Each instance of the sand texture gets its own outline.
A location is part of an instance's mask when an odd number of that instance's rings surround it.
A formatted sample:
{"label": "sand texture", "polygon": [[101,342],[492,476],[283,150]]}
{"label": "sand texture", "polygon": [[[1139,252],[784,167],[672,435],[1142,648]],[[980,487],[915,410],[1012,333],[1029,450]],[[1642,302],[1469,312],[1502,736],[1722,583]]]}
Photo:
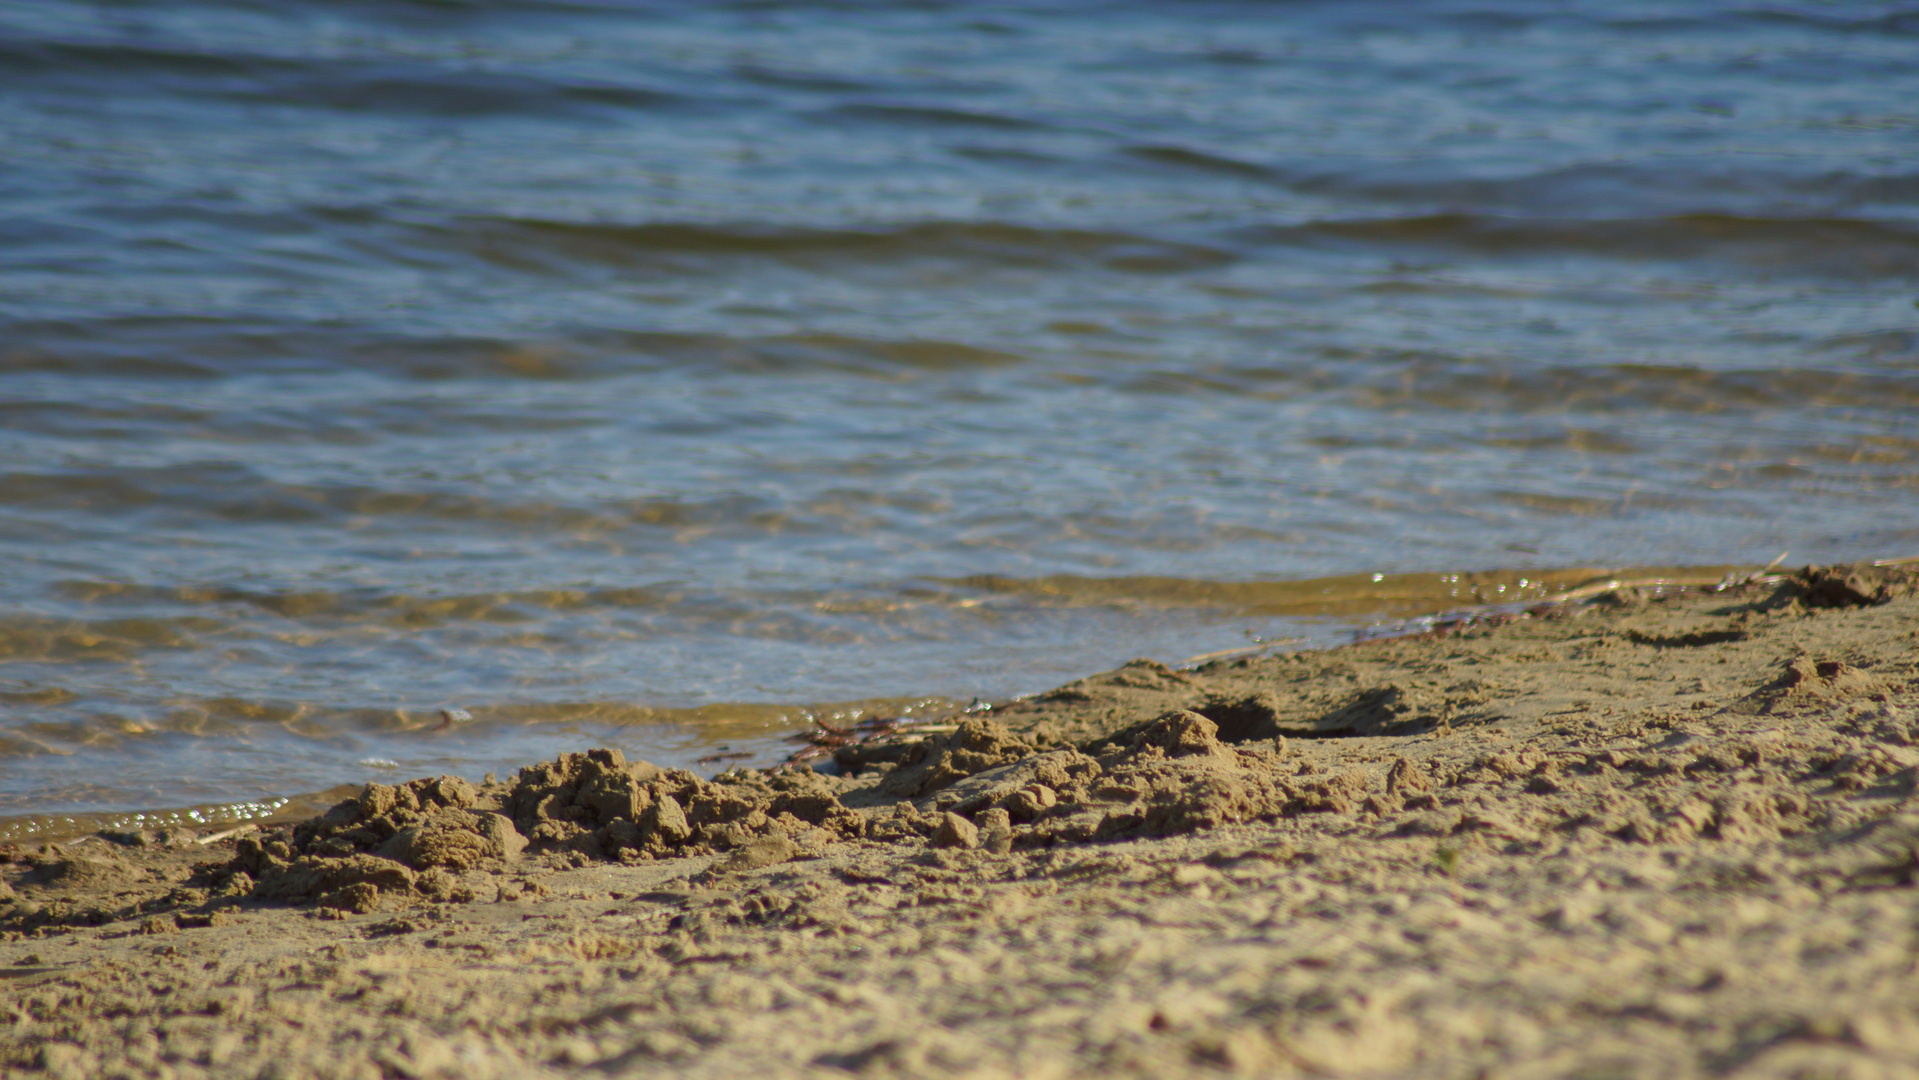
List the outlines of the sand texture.
{"label": "sand texture", "polygon": [[1919,1076],[1919,575],[1896,567],[1836,567],[1683,595],[1613,594],[1324,652],[1220,660],[1189,670],[1142,660],[1032,698],[837,748],[832,767],[698,777],[595,751],[533,766],[494,785],[438,777],[366,790],[313,821],[219,839],[124,836],[0,853],[0,1072],[60,1077],[1081,1076],[1287,1075],[1377,1077]]}

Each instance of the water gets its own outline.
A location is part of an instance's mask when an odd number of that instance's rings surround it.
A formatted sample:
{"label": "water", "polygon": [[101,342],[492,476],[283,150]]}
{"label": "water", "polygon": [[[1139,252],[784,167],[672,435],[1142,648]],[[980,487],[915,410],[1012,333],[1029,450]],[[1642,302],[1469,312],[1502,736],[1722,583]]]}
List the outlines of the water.
{"label": "water", "polygon": [[[1174,660],[1259,639],[1323,640],[1342,626],[1577,582],[1586,568],[1813,561],[1919,553],[1919,13],[1893,5],[802,3],[0,0],[0,815],[18,819],[266,800],[382,777],[501,769],[602,741],[674,765],[729,751],[768,761],[812,717],[942,709],[1038,689],[1143,654]],[[440,708],[467,708],[475,721],[440,730]]]}

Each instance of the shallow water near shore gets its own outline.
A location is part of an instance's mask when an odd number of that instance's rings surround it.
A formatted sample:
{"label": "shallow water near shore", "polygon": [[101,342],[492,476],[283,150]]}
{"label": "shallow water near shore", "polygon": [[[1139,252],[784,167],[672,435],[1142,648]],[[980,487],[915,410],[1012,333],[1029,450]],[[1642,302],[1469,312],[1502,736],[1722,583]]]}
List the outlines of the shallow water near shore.
{"label": "shallow water near shore", "polygon": [[1269,640],[1323,645],[1368,622],[1567,589],[1594,576],[1909,555],[1919,550],[1919,214],[1919,22],[1879,5],[1646,7],[1501,5],[897,5],[357,2],[350,4],[0,4],[0,566],[0,818],[266,801],[392,775],[500,770],[600,742],[667,764],[772,760],[789,732],[871,712],[928,716],[1044,688],[1143,654],[1170,661]]}

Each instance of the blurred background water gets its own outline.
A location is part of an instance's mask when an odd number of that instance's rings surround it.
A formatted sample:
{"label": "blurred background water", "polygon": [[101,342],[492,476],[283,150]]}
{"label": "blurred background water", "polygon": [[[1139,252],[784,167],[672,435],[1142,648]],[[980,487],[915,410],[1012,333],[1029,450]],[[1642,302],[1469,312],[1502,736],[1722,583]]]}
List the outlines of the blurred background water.
{"label": "blurred background water", "polygon": [[[603,0],[0,0],[0,815],[16,818],[255,800],[381,777],[487,772],[601,742],[678,766],[727,749],[764,764],[810,718],[937,710],[1041,689],[1142,654],[1168,659],[1550,587],[1591,569],[1919,555],[1919,9],[1884,3],[690,3]],[[475,721],[436,732],[441,707],[469,709]]]}

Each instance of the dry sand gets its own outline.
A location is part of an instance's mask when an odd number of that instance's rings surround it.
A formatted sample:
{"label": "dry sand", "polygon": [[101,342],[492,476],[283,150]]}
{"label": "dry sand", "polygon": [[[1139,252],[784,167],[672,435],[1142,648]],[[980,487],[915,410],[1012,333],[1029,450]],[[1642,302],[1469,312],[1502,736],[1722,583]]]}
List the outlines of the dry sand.
{"label": "dry sand", "polygon": [[701,779],[595,753],[533,767],[502,785],[430,780],[367,792],[301,827],[201,844],[132,837],[8,853],[0,890],[0,1072],[64,1077],[927,1076],[1321,1075],[1366,1077],[1919,1076],[1919,576],[1893,568],[1838,568],[1701,594],[1649,597],[1627,590],[1525,616],[1316,653],[1219,661],[1186,671],[1144,661],[957,721],[840,749],[841,778],[804,770]]}

